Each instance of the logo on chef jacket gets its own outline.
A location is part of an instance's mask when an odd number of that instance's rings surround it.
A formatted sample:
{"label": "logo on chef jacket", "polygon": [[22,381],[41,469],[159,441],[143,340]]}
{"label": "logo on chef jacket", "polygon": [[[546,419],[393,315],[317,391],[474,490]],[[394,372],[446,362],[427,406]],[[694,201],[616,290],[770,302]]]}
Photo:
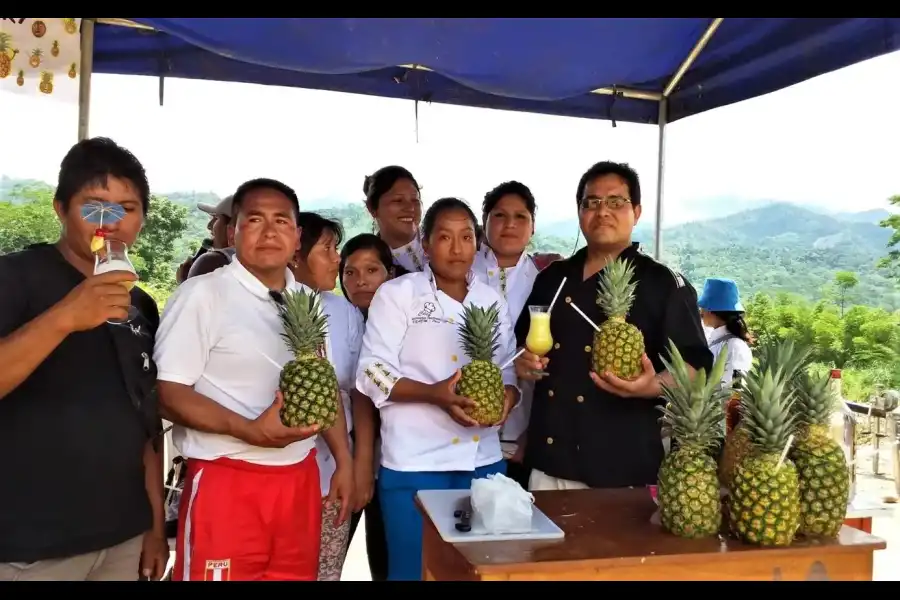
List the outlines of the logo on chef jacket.
{"label": "logo on chef jacket", "polygon": [[437,309],[434,303],[430,301],[424,303],[423,307],[416,316],[412,318],[412,324],[421,324],[430,322],[433,323],[442,323],[441,319],[432,316]]}

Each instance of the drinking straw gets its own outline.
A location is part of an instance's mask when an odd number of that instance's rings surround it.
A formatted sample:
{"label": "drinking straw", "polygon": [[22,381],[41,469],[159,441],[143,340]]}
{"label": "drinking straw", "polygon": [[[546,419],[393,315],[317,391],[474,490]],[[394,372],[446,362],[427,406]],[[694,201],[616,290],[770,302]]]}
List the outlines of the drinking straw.
{"label": "drinking straw", "polygon": [[563,277],[563,278],[550,304],[548,308],[548,314],[551,312],[554,305],[563,288],[564,284],[566,283],[567,277]]}
{"label": "drinking straw", "polygon": [[598,332],[600,331],[599,327],[588,317],[582,311],[574,302],[570,303],[570,304],[573,309],[580,314],[580,316]]}
{"label": "drinking straw", "polygon": [[525,348],[522,348],[517,352],[505,363],[500,368],[501,371],[508,367],[511,364],[520,356],[525,352]]}
{"label": "drinking straw", "polygon": [[782,465],[787,455],[794,438],[793,433],[789,437],[781,455],[775,470],[778,471]]}

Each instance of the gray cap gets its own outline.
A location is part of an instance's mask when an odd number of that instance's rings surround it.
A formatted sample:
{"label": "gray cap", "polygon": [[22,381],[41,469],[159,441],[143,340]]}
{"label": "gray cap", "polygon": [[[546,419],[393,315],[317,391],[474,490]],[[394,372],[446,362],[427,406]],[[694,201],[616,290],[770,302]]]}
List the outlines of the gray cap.
{"label": "gray cap", "polygon": [[218,204],[214,205],[206,203],[198,203],[198,209],[212,216],[221,215],[229,217],[232,217],[233,199],[233,195],[229,195],[220,201]]}

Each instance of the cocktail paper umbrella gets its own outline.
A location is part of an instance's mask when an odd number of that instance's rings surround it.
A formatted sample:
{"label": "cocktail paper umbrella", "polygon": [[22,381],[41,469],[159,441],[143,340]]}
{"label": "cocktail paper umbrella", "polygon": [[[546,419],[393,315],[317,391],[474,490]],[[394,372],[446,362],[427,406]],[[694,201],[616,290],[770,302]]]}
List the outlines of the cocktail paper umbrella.
{"label": "cocktail paper umbrella", "polygon": [[98,227],[91,241],[91,251],[95,253],[102,249],[104,245],[105,233],[102,228],[105,221],[108,224],[117,222],[125,217],[125,209],[120,205],[112,202],[92,201],[83,205],[81,209],[81,215],[84,220],[90,223],[96,223]]}

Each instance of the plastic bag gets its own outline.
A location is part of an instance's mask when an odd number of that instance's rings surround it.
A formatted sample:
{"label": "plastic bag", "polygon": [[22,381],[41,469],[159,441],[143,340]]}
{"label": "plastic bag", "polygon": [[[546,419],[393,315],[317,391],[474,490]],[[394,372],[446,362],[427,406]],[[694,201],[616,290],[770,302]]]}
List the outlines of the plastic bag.
{"label": "plastic bag", "polygon": [[490,534],[516,533],[526,533],[532,531],[533,495],[525,490],[515,481],[501,474],[492,474],[485,478],[472,480],[471,489],[471,502],[473,514],[473,525],[482,527]]}

